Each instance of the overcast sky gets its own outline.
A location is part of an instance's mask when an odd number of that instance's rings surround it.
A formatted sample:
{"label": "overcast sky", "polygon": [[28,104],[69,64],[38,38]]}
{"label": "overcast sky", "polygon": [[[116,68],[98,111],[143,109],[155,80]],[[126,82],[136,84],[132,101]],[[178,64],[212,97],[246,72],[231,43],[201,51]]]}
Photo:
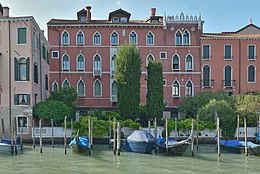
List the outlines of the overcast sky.
{"label": "overcast sky", "polygon": [[46,35],[47,23],[51,18],[62,19],[76,19],[76,12],[88,5],[92,6],[91,13],[92,11],[92,17],[99,19],[107,19],[109,12],[121,8],[131,13],[131,19],[147,19],[150,14],[150,8],[155,7],[157,10],[157,15],[176,15],[182,12],[186,15],[198,15],[200,12],[204,21],[204,32],[236,31],[248,24],[251,17],[253,22],[256,26],[260,26],[260,0],[0,0],[2,6],[6,6],[10,7],[10,16],[14,17],[21,16],[34,16],[39,26],[44,29]]}

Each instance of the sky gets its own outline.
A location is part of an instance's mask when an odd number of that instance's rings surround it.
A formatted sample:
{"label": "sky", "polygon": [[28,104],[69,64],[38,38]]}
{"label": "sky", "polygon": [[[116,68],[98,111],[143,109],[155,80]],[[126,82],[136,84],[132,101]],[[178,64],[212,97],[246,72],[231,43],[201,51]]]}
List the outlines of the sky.
{"label": "sky", "polygon": [[88,5],[92,7],[91,11],[93,19],[108,19],[108,15],[110,12],[121,8],[130,13],[131,13],[131,19],[138,20],[146,20],[150,15],[150,8],[157,8],[156,14],[161,16],[165,15],[179,15],[182,11],[185,15],[197,15],[200,13],[204,22],[204,32],[211,33],[215,33],[231,31],[236,31],[248,24],[250,17],[255,25],[260,26],[260,0],[0,0],[1,5],[10,7],[10,17],[27,16],[34,16],[41,29],[45,30],[45,35],[47,35],[47,22],[53,18],[58,19],[77,19],[77,13]]}

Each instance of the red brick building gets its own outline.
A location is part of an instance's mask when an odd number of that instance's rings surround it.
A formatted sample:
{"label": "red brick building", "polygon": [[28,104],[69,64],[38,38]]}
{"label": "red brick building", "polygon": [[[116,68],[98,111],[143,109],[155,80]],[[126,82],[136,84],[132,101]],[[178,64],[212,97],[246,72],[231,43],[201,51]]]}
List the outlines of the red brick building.
{"label": "red brick building", "polygon": [[203,23],[200,16],[190,16],[182,14],[174,16],[160,16],[156,15],[156,9],[152,7],[150,15],[147,19],[139,20],[133,20],[130,13],[120,9],[110,12],[107,20],[96,20],[91,18],[91,6],[85,8],[78,12],[76,20],[69,20],[53,19],[48,22],[48,38],[51,45],[50,78],[50,86],[53,91],[57,90],[61,86],[69,85],[77,89],[78,93],[78,97],[79,111],[84,112],[91,108],[112,109],[116,109],[117,95],[116,83],[114,79],[114,61],[121,44],[128,43],[134,43],[140,52],[142,59],[141,96],[141,103],[145,103],[146,95],[146,83],[145,79],[146,73],[146,66],[148,61],[159,60],[163,63],[164,89],[164,100],[167,105],[165,111],[171,111],[172,116],[178,113],[177,108],[181,101],[187,96],[194,96],[197,92],[201,90],[201,44],[200,39],[202,35]]}
{"label": "red brick building", "polygon": [[211,33],[204,33],[201,38],[202,65],[201,69],[202,75],[202,91],[208,91],[206,90],[216,91],[222,89],[228,92],[230,95],[235,94],[245,94],[259,92],[260,86],[260,71],[256,70],[260,68],[259,59],[256,53],[260,53],[260,28],[259,28],[251,23],[250,24],[239,30],[235,32],[224,32],[215,34]]}

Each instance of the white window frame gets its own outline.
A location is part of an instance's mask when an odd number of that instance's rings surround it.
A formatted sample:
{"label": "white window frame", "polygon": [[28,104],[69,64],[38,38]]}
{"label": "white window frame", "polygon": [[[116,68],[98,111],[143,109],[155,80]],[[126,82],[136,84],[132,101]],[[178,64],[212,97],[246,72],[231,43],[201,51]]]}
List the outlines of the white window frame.
{"label": "white window frame", "polygon": [[59,89],[59,85],[56,80],[52,83],[52,91],[54,91],[54,85],[57,84],[57,92]]}
{"label": "white window frame", "polygon": [[[83,46],[85,43],[85,36],[83,31],[81,30],[79,30],[76,35],[76,44],[79,46]],[[81,33],[82,33],[83,37],[83,42],[82,43],[78,43],[78,34]]]}
{"label": "white window frame", "polygon": [[[190,53],[186,55],[185,60],[185,68],[186,72],[188,70],[194,70],[194,59],[192,55],[192,53],[191,55]],[[192,60],[191,64],[191,68],[188,69],[187,66],[187,59],[189,55],[191,58],[191,62]]]}
{"label": "white window frame", "polygon": [[[248,65],[247,70],[247,82],[250,83],[256,83],[256,66],[252,64]],[[249,66],[252,66],[254,67],[254,81],[250,82],[249,81]]]}
{"label": "white window frame", "polygon": [[[66,30],[64,30],[61,34],[61,44],[62,46],[66,46],[70,45],[70,35],[68,31]],[[68,35],[68,43],[63,43],[63,34],[66,32]]]}
{"label": "white window frame", "polygon": [[[52,59],[59,59],[59,51],[52,51]],[[54,58],[53,53],[57,53],[58,55],[56,58],[55,56]]]}
{"label": "white window frame", "polygon": [[71,85],[68,79],[64,79],[62,83],[62,89],[64,87],[64,83],[67,81],[69,85],[70,88]]}
{"label": "white window frame", "polygon": [[[256,59],[256,54],[257,56],[256,51],[256,45],[254,44],[248,44],[247,49],[247,53],[248,61],[255,61]],[[254,46],[254,59],[249,59],[249,48],[250,46]]]}
{"label": "white window frame", "polygon": [[[98,79],[96,79],[93,84],[93,96],[96,97],[102,97],[102,82]],[[100,84],[100,96],[95,95],[95,84],[98,80]]]}
{"label": "white window frame", "polygon": [[[224,47],[224,60],[227,61],[233,60],[232,48],[232,44],[225,44]],[[230,59],[226,59],[226,49],[225,48],[226,46],[230,46],[231,50],[231,55]]]}
{"label": "white window frame", "polygon": [[[179,98],[181,96],[180,93],[180,86],[181,88],[179,81],[178,80],[174,80],[172,84],[172,97],[175,98]],[[173,90],[174,92],[173,87],[173,85],[176,81],[178,84],[178,95],[173,95]]]}
{"label": "white window frame", "polygon": [[[80,97],[85,97],[85,90],[86,92],[85,88],[85,84],[81,77],[80,78],[80,79],[77,83],[77,96]],[[82,82],[83,84],[83,96],[80,96],[78,95],[79,91],[79,83]]]}
{"label": "white window frame", "polygon": [[[110,45],[119,45],[119,34],[114,30],[110,35]],[[117,35],[117,43],[112,43],[112,36],[115,32]]]}
{"label": "white window frame", "polygon": [[118,23],[119,21],[120,23],[119,18],[119,17],[112,17],[112,22]]}
{"label": "white window frame", "polygon": [[[191,39],[190,32],[186,29],[182,34],[182,41],[183,43],[181,44],[186,45],[191,45]],[[189,38],[188,43],[189,44],[185,44],[184,41],[184,35],[186,31],[188,34],[188,40]]]}
{"label": "white window frame", "polygon": [[151,56],[153,57],[153,61],[155,61],[155,58],[152,53],[149,53],[146,58],[146,66],[148,66],[149,60],[148,62],[148,57]]}
{"label": "white window frame", "polygon": [[[138,45],[138,37],[137,33],[133,30],[132,30],[129,35],[129,41],[130,45],[131,43],[135,45]],[[134,33],[135,33],[136,37],[136,43],[132,43],[131,40],[131,34]]]}
{"label": "white window frame", "polygon": [[[176,52],[172,57],[171,65],[172,63],[171,67],[172,65],[172,71],[180,70],[181,69],[180,66],[180,57]],[[179,59],[178,58],[179,63],[178,61],[178,67],[179,65],[178,69],[174,69],[173,66],[173,59],[176,55]]]}
{"label": "white window frame", "polygon": [[[93,35],[93,45],[101,45],[102,41],[101,39],[101,35],[97,30]],[[95,41],[95,35],[98,34],[99,34],[100,42],[101,43],[96,44]]]}
{"label": "white window frame", "polygon": [[[67,71],[70,71],[70,56],[66,53],[64,53],[62,57],[62,70],[65,71],[63,70]],[[68,68],[66,69],[64,69],[63,60],[65,55],[67,55],[68,59],[69,64],[68,62]]]}
{"label": "white window frame", "polygon": [[[167,52],[166,51],[162,51],[158,54],[160,54],[159,57],[160,55],[160,59],[167,59]],[[163,52],[165,54],[165,58],[161,58],[163,57],[161,56]]]}
{"label": "white window frame", "polygon": [[[29,127],[28,122],[29,124],[29,118],[25,115],[17,115],[16,118],[16,124],[17,130],[17,134],[28,134],[29,132]],[[21,128],[24,130],[22,132],[21,129],[19,126],[19,119],[17,118],[26,118],[26,123],[24,122],[22,123],[26,124],[26,127]],[[24,131],[25,130],[27,131]]]}
{"label": "white window frame", "polygon": [[[146,35],[146,45],[154,45],[155,41],[155,37],[152,31],[149,31]],[[148,43],[148,35],[151,34],[152,34],[153,38],[153,43]]]}
{"label": "white window frame", "polygon": [[[187,96],[192,97],[194,96],[194,85],[192,81],[191,80],[187,80],[186,84],[185,85],[185,97],[189,97]],[[192,86],[192,90],[191,88],[192,92],[191,90],[192,94],[193,95],[188,95],[188,87],[187,86],[188,82],[191,82]]]}
{"label": "white window frame", "polygon": [[[17,30],[16,41],[17,45],[27,45],[28,43],[28,27],[24,26],[22,27],[18,27]],[[18,30],[22,28],[25,28],[26,30],[26,43],[18,43],[18,34],[19,36],[18,32],[19,34]]]}
{"label": "white window frame", "polygon": [[[77,62],[76,61],[77,70],[80,71],[85,71],[85,58],[83,54],[81,53],[79,53],[76,60]],[[78,61],[79,56],[82,56],[83,58],[83,68],[79,68],[78,64],[79,66]]]}
{"label": "white window frame", "polygon": [[[203,44],[202,47],[202,53],[201,53],[203,61],[204,60],[211,60],[211,45],[209,44]],[[204,46],[208,46],[209,48],[209,57],[208,58],[204,58]]]}

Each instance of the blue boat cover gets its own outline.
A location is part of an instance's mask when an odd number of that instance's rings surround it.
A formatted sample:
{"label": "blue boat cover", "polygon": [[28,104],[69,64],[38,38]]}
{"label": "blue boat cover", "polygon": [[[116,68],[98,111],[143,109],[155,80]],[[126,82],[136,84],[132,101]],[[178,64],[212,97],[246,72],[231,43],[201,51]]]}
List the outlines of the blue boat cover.
{"label": "blue boat cover", "polygon": [[127,141],[143,142],[145,142],[154,141],[155,139],[151,134],[144,130],[135,130],[131,135],[127,137]]}
{"label": "blue boat cover", "polygon": [[[157,142],[157,144],[161,147],[166,147],[166,139],[159,136]],[[173,139],[174,138],[169,138],[168,141],[168,145],[173,145],[179,142]]]}
{"label": "blue boat cover", "polygon": [[258,129],[257,139],[259,143],[260,141],[260,129]]}
{"label": "blue boat cover", "polygon": [[[88,147],[89,144],[88,139],[85,135],[84,137],[79,137],[79,140],[78,145],[85,147]],[[77,144],[76,143],[76,136],[70,143],[69,145]]]}
{"label": "blue boat cover", "polygon": [[[220,144],[226,146],[232,147],[236,147],[245,146],[245,141],[233,140],[220,140]],[[258,146],[258,145],[253,143],[249,141],[247,143],[248,148],[249,147],[251,147]]]}
{"label": "blue boat cover", "polygon": [[[7,144],[11,144],[12,140],[13,139],[7,138],[2,138],[0,142],[1,143]],[[20,137],[17,137],[16,140],[16,144],[18,144],[19,146],[20,142]]]}

